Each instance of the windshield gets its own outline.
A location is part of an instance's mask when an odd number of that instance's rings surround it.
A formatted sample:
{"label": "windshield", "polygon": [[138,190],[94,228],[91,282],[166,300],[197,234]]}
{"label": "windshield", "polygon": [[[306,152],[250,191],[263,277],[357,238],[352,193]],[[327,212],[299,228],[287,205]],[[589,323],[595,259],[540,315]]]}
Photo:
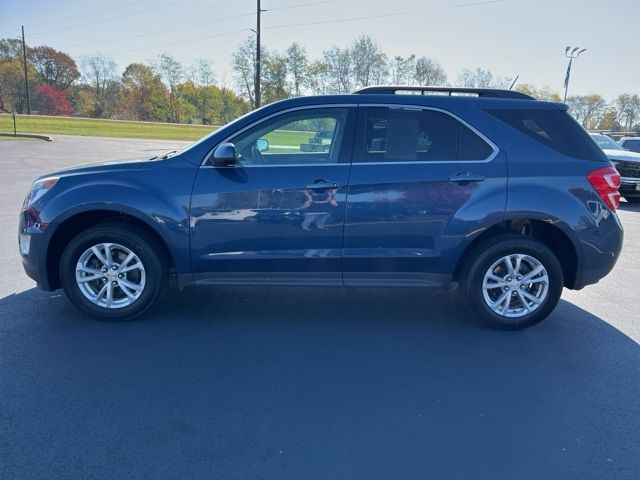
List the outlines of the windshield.
{"label": "windshield", "polygon": [[591,136],[602,149],[618,150],[622,150],[622,148],[616,141],[609,137],[605,135],[599,134],[592,134]]}

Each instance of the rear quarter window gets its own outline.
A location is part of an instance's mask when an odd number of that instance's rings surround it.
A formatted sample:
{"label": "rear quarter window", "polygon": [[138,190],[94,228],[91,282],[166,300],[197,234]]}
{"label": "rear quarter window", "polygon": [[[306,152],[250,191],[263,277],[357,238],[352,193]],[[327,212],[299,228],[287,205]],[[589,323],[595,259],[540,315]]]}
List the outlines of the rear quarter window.
{"label": "rear quarter window", "polygon": [[559,152],[572,157],[588,160],[599,161],[606,161],[607,157],[587,133],[567,112],[559,110],[527,109],[488,109],[486,112],[533,139]]}

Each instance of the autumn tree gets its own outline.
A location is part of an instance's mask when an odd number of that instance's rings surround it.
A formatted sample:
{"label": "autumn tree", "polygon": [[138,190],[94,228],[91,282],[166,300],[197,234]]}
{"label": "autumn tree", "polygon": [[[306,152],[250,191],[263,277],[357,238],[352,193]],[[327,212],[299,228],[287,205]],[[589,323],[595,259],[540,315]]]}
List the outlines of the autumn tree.
{"label": "autumn tree", "polygon": [[68,89],[70,85],[80,77],[80,73],[77,68],[76,62],[67,54],[47,46],[41,46],[31,49],[30,59],[41,81],[50,85],[57,90],[64,90]]}
{"label": "autumn tree", "polygon": [[561,102],[562,98],[558,92],[551,89],[550,87],[546,86],[539,88],[532,84],[524,83],[516,85],[515,90],[530,96],[539,100],[555,102]]}
{"label": "autumn tree", "polygon": [[568,98],[567,102],[569,106],[569,111],[580,124],[586,129],[595,129],[600,122],[606,110],[607,104],[603,97],[597,93],[584,96],[572,96]]}
{"label": "autumn tree", "polygon": [[127,66],[122,76],[120,92],[119,113],[123,118],[142,120],[148,121],[153,120],[166,120],[166,112],[164,102],[166,89],[159,75],[155,73],[150,66],[138,63],[134,63]]}
{"label": "autumn tree", "polygon": [[263,76],[261,88],[262,90],[262,99],[264,104],[270,103],[290,97],[288,88],[287,73],[287,63],[285,57],[276,53],[269,53],[264,60],[262,71]]}
{"label": "autumn tree", "polygon": [[606,131],[620,131],[620,125],[618,122],[618,112],[612,108],[608,108],[601,118],[596,128],[597,130]]}
{"label": "autumn tree", "polygon": [[64,91],[55,89],[53,86],[47,83],[43,83],[36,85],[33,95],[32,106],[35,111],[40,114],[51,115],[71,115],[73,111],[72,105]]}
{"label": "autumn tree", "polygon": [[[22,113],[27,110],[27,102],[24,78],[24,69],[23,62],[15,58],[4,58],[0,60],[0,110],[9,113],[17,112]],[[29,87],[33,92],[34,82],[36,76],[35,71],[30,64],[28,68]]]}

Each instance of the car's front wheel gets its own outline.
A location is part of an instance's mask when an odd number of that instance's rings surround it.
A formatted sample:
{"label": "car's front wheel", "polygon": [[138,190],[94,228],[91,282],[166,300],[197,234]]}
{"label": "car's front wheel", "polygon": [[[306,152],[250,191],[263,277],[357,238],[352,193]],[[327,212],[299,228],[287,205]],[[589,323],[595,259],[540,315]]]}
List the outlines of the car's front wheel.
{"label": "car's front wheel", "polygon": [[488,325],[505,329],[519,329],[531,326],[541,321],[548,316],[558,303],[563,289],[563,275],[562,268],[556,256],[544,243],[532,238],[513,235],[503,235],[478,245],[470,254],[461,273],[460,284],[461,291],[470,310]]}
{"label": "car's front wheel", "polygon": [[163,251],[153,237],[143,230],[132,225],[112,224],[104,224],[85,230],[72,239],[62,255],[60,266],[60,275],[62,286],[71,302],[86,313],[102,319],[113,320],[124,320],[133,318],[142,314],[155,302],[167,284],[168,275],[166,261],[159,252]]}

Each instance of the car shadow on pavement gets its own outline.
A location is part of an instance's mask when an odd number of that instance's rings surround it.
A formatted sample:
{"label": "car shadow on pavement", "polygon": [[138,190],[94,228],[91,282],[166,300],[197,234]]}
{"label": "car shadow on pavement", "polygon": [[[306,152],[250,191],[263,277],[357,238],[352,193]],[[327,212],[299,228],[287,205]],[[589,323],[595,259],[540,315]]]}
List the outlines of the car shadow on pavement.
{"label": "car shadow on pavement", "polygon": [[640,212],[640,204],[638,203],[632,203],[625,201],[621,201],[619,205],[619,209],[635,212]]}
{"label": "car shadow on pavement", "polygon": [[32,290],[0,299],[0,447],[0,478],[195,478],[388,479],[443,478],[530,479],[551,478],[572,479],[633,478],[640,469],[640,347],[636,342],[597,317],[563,300],[548,321],[522,332],[492,331],[476,325],[453,292],[392,289],[262,288],[195,289],[169,295],[144,319],[122,323],[96,322],[77,312],[63,296]]}

